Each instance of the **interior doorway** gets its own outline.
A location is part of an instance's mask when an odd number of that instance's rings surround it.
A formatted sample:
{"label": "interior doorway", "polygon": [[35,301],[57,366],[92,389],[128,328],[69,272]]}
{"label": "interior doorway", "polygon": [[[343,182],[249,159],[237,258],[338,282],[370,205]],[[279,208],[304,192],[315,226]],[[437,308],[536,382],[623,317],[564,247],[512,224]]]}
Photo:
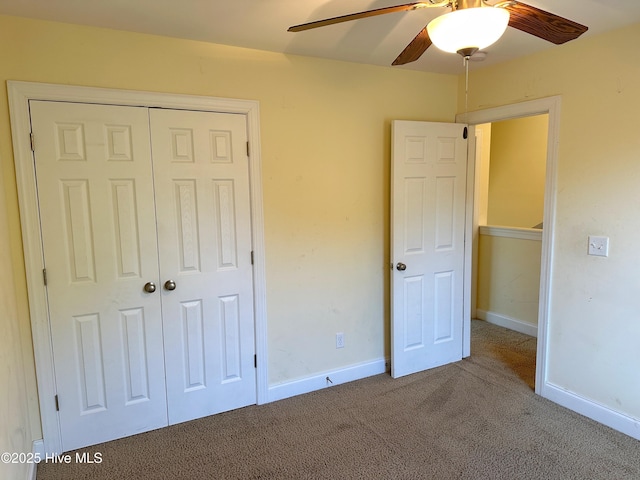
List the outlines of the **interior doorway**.
{"label": "interior doorway", "polygon": [[537,336],[537,324],[540,276],[540,263],[543,222],[548,120],[548,114],[542,114],[480,125],[476,127],[479,186],[478,224],[479,228],[478,236],[479,240],[474,276],[477,280],[476,297],[476,317],[533,336]]}
{"label": "interior doorway", "polygon": [[476,325],[472,332],[472,354],[480,354],[489,347],[501,360],[505,366],[533,389],[535,384],[535,358],[538,317],[545,178],[548,129],[548,113],[477,125],[475,131],[478,186],[478,244],[473,260],[473,271],[472,318],[509,329],[511,333]]}
{"label": "interior doorway", "polygon": [[[545,397],[546,380],[547,332],[548,309],[550,304],[551,256],[555,218],[557,149],[558,145],[560,97],[551,97],[521,103],[472,112],[458,116],[456,120],[468,124],[473,127],[479,125],[538,115],[548,115],[546,159],[544,176],[543,225],[541,236],[540,273],[537,320],[536,330],[537,334],[535,392]],[[478,271],[474,261],[478,256],[480,217],[481,167],[478,163],[479,159],[475,155],[475,148],[471,148],[468,176],[468,211],[474,213],[467,218],[467,237],[473,240],[467,244],[466,266],[465,325],[465,356],[471,355],[471,324],[472,314],[477,308],[475,301],[474,274]]]}

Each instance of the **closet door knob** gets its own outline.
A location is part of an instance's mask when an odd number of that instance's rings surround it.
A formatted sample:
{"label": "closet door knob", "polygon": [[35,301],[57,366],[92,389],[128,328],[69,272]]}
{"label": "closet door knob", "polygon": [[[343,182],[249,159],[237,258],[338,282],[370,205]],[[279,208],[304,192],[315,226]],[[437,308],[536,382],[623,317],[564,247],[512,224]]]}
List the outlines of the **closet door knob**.
{"label": "closet door knob", "polygon": [[406,270],[407,266],[404,263],[400,262],[398,263],[397,263],[396,267],[398,271],[402,271]]}
{"label": "closet door knob", "polygon": [[143,288],[145,292],[150,293],[154,293],[156,290],[156,286],[153,282],[149,282],[145,284]]}
{"label": "closet door knob", "polygon": [[167,290],[171,291],[175,290],[176,286],[176,284],[173,280],[169,280],[165,282],[164,287]]}

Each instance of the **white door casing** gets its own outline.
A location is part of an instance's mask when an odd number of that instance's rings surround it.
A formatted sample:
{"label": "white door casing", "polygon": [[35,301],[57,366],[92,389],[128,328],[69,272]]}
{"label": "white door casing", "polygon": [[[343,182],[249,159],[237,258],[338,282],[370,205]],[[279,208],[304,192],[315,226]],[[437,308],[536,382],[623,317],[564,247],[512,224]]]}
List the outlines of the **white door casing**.
{"label": "white door casing", "polygon": [[[547,337],[550,305],[551,300],[552,258],[554,236],[557,189],[557,169],[559,142],[561,99],[559,95],[481,110],[458,115],[456,120],[468,122],[471,126],[541,114],[548,114],[547,151],[543,222],[541,266],[537,342],[535,393],[594,418],[599,414],[583,411],[573,405],[571,400],[561,399],[562,395],[557,395],[557,390],[547,383]],[[470,233],[477,227],[477,219],[470,216],[467,219],[467,229]],[[478,191],[470,191],[470,206],[478,202]],[[465,310],[471,312],[471,293],[465,295]],[[464,264],[471,265],[473,261],[473,252],[469,248]],[[470,315],[465,320],[465,337],[469,339]],[[606,419],[600,419],[604,424],[611,425]],[[473,174],[468,177],[473,180]]]}
{"label": "white door casing", "polygon": [[48,309],[45,286],[43,280],[43,256],[32,145],[38,145],[38,138],[31,139],[29,102],[36,100],[166,108],[242,114],[246,119],[250,151],[249,166],[250,176],[252,231],[255,327],[255,349],[257,357],[257,399],[259,404],[269,402],[267,359],[265,261],[264,248],[264,221],[262,205],[260,136],[259,131],[259,105],[257,101],[174,94],[169,94],[25,82],[7,81],[18,194],[32,336],[33,340],[43,441],[42,454],[57,454],[63,451],[55,399],[56,392],[53,362],[53,353],[48,318]]}
{"label": "white door casing", "polygon": [[147,108],[33,101],[31,105],[32,130],[39,143],[35,154],[45,265],[47,273],[47,292],[56,377],[62,441],[65,451],[161,427],[167,423],[164,364],[160,297],[143,291],[144,284],[159,278]]}
{"label": "white door casing", "polygon": [[391,248],[392,267],[391,370],[395,378],[462,359],[463,335],[464,239],[467,160],[467,146],[463,134],[464,125],[426,122],[394,121],[392,125]]}
{"label": "white door casing", "polygon": [[[245,116],[204,112],[151,109],[150,115],[158,228],[167,378],[169,423],[173,424],[255,403],[254,330],[251,252],[251,228],[246,125]],[[175,290],[167,290],[165,282],[174,281]]]}

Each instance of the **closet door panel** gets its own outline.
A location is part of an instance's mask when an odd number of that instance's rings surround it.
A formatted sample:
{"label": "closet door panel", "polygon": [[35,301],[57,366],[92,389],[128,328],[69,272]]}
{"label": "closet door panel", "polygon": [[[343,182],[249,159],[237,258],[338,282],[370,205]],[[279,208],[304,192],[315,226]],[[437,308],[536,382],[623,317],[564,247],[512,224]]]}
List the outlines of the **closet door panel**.
{"label": "closet door panel", "polygon": [[251,259],[251,227],[246,125],[246,117],[241,115],[151,109],[150,114],[161,273],[169,422],[172,424],[256,403],[256,392],[252,272]]}
{"label": "closet door panel", "polygon": [[157,428],[167,424],[165,378],[160,294],[144,291],[145,283],[158,283],[159,273],[148,115],[146,108],[31,101],[30,105],[35,147],[35,158],[45,266],[47,275],[47,291],[62,444],[65,451]]}

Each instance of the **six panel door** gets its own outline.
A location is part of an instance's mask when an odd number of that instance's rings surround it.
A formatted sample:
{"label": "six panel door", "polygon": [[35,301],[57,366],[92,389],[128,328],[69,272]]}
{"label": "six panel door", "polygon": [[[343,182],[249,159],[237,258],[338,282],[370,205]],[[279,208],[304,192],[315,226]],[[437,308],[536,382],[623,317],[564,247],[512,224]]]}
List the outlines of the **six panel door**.
{"label": "six panel door", "polygon": [[148,117],[147,108],[92,105],[35,101],[30,103],[33,133],[37,143],[35,150],[37,181],[47,282],[47,290],[62,443],[65,451],[157,428],[167,424],[161,306],[159,294],[144,292],[144,284],[159,279]]}
{"label": "six panel door", "polygon": [[256,390],[251,249],[251,227],[246,126],[246,119],[243,115],[152,109],[150,113],[160,252],[160,269],[163,283],[162,298],[165,339],[169,422],[173,424],[255,403]]}
{"label": "six panel door", "polygon": [[442,123],[393,121],[392,178],[392,229],[391,238],[392,260],[392,375],[395,378],[462,359],[464,236],[467,151],[463,131],[464,125]]}

